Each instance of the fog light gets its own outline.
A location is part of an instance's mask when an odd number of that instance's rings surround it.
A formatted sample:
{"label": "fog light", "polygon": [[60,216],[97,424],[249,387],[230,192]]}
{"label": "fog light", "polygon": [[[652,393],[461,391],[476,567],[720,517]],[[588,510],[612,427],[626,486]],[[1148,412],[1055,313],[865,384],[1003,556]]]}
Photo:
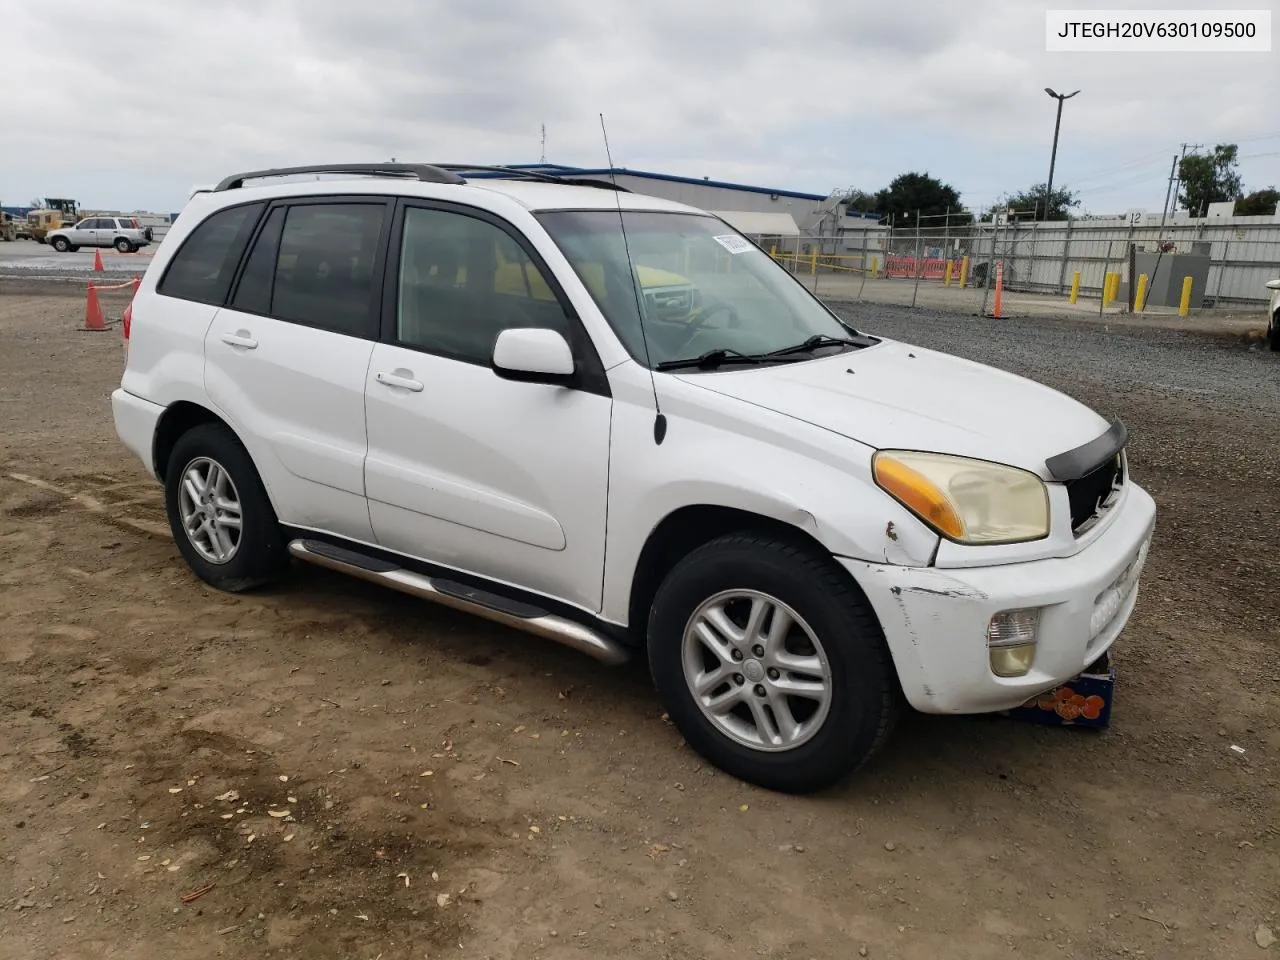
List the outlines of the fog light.
{"label": "fog light", "polygon": [[989,652],[990,669],[996,676],[1009,678],[1023,676],[1028,673],[1033,663],[1035,651],[1035,643],[1016,646],[991,648]]}
{"label": "fog light", "polygon": [[1034,659],[1039,612],[1038,608],[1001,611],[992,618],[987,628],[987,644],[989,648],[989,663],[992,673],[1001,677],[1016,677],[1025,675],[1030,669]]}

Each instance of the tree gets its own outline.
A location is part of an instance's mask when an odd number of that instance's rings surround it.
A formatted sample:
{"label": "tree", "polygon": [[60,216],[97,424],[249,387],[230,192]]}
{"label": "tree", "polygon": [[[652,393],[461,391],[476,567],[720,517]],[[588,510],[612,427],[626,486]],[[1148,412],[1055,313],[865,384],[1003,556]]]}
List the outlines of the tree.
{"label": "tree", "polygon": [[843,197],[842,202],[848,210],[860,213],[876,213],[876,195],[872,193],[856,188],[850,188]]}
{"label": "tree", "polygon": [[895,224],[901,226],[913,222],[918,211],[921,218],[939,217],[951,210],[953,223],[969,221],[968,215],[963,212],[958,191],[926,173],[907,172],[893,179],[889,185],[876,193],[874,212],[886,218],[892,217]]}
{"label": "tree", "polygon": [[1050,198],[1047,217],[1045,213],[1045,199],[1046,183],[1039,183],[1008,197],[1006,206],[1016,214],[1031,218],[1057,221],[1070,219],[1072,210],[1080,205],[1080,200],[1077,194],[1064,187],[1055,187]]}
{"label": "tree", "polygon": [[1178,166],[1178,176],[1182,183],[1178,201],[1192,216],[1204,216],[1210,203],[1221,202],[1238,199],[1241,194],[1241,178],[1236,168],[1238,148],[1236,144],[1217,144],[1210,155],[1190,155],[1181,159]]}
{"label": "tree", "polygon": [[1274,186],[1254,191],[1246,196],[1237,199],[1233,213],[1237,216],[1264,216],[1276,213],[1280,202],[1280,192]]}

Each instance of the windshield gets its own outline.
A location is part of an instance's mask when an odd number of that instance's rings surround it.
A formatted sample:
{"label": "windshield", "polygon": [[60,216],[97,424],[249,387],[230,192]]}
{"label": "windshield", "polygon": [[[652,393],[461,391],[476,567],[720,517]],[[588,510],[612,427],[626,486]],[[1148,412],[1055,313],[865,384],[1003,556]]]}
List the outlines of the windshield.
{"label": "windshield", "polygon": [[[538,217],[579,275],[630,354],[641,363],[647,362],[635,290],[639,288],[649,364],[653,367],[717,351],[740,355],[757,355],[795,346],[815,337],[846,338],[854,334],[757,246],[715,217],[674,212],[624,211],[625,245],[618,210],[543,212]],[[627,248],[634,266],[634,282],[628,275]]]}

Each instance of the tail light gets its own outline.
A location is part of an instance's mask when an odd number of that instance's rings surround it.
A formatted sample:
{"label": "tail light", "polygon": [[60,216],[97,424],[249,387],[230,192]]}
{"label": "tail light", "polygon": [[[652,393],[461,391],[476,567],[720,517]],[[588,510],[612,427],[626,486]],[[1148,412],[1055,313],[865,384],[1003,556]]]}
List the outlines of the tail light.
{"label": "tail light", "polygon": [[132,300],[124,309],[121,322],[123,349],[124,360],[127,366],[129,350],[129,343],[131,331],[132,311]]}

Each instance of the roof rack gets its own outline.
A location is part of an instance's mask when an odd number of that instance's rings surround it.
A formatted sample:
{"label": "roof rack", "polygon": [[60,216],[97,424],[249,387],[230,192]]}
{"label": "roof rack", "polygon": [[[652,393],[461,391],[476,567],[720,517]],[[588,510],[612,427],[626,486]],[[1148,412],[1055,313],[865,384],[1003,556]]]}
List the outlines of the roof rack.
{"label": "roof rack", "polygon": [[462,184],[466,181],[457,174],[441,167],[427,164],[389,163],[349,163],[345,164],[324,164],[262,170],[234,174],[225,178],[214,188],[215,192],[241,188],[245,180],[308,174],[341,173],[375,176],[390,176],[411,177],[424,182],[451,184]]}
{"label": "roof rack", "polygon": [[584,186],[616,190],[620,192],[631,192],[626,188],[604,180],[558,175],[552,172],[539,171],[498,165],[480,165],[448,163],[432,164],[443,170],[460,173],[476,172],[482,174],[492,174],[494,179],[513,178],[520,178],[555,184]]}
{"label": "roof rack", "polygon": [[225,178],[212,188],[215,192],[241,188],[246,180],[302,175],[332,173],[413,178],[423,182],[458,185],[466,183],[463,173],[473,173],[498,179],[507,178],[536,180],[542,182],[610,189],[620,192],[631,192],[625,188],[609,181],[581,177],[565,176],[504,166],[448,163],[443,164],[396,163],[349,163],[345,164],[323,164],[261,170],[234,174]]}

